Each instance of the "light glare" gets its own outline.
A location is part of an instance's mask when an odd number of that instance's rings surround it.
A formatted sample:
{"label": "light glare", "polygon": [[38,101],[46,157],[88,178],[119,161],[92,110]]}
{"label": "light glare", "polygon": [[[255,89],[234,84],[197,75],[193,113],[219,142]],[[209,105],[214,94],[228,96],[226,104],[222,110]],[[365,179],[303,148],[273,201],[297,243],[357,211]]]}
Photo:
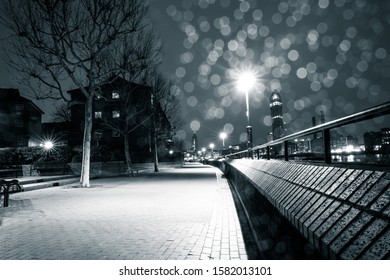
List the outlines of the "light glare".
{"label": "light glare", "polygon": [[241,74],[238,80],[237,85],[239,89],[245,92],[251,89],[255,83],[256,79],[253,73],[247,72],[245,72]]}

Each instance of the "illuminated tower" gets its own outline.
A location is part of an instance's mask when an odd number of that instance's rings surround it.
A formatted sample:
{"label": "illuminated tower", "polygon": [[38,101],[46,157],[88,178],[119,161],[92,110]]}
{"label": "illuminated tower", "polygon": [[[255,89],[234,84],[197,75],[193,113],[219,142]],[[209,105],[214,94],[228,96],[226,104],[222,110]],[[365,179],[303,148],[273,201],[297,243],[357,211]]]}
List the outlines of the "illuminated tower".
{"label": "illuminated tower", "polygon": [[273,140],[279,139],[280,138],[284,136],[284,127],[282,109],[282,102],[280,94],[275,90],[272,94],[270,98],[270,107],[272,123],[272,128]]}

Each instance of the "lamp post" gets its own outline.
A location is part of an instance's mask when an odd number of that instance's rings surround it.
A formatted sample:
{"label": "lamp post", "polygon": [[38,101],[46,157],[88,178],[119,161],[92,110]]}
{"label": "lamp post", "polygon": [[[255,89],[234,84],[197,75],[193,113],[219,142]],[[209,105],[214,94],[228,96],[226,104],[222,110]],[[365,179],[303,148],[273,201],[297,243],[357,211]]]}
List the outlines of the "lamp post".
{"label": "lamp post", "polygon": [[43,145],[42,145],[45,150],[50,150],[54,147],[54,143],[52,141],[48,140],[44,142]]}
{"label": "lamp post", "polygon": [[223,150],[225,147],[225,139],[227,138],[227,134],[225,132],[221,132],[219,136],[222,140]]}
{"label": "lamp post", "polygon": [[[250,149],[253,147],[253,143],[252,128],[250,125],[249,104],[249,92],[254,85],[256,81],[255,75],[251,72],[243,72],[239,77],[237,83],[238,89],[244,92],[245,93],[246,103],[246,108],[247,124],[246,128],[247,136],[247,148]],[[253,154],[250,150],[250,157],[253,158]]]}
{"label": "lamp post", "polygon": [[211,152],[211,158],[214,158],[214,154],[213,150],[215,146],[213,143],[210,143],[209,148],[210,146]]}
{"label": "lamp post", "polygon": [[204,147],[201,149],[202,153],[202,162],[204,165],[205,161],[205,156],[206,148]]}

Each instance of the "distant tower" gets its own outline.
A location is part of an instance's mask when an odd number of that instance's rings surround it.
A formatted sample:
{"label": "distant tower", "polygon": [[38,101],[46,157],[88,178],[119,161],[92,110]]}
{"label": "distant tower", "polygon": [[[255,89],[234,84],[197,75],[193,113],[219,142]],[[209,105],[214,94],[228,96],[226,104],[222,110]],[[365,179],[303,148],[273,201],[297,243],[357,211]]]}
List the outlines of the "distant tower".
{"label": "distant tower", "polygon": [[199,150],[198,147],[198,139],[196,134],[195,131],[192,137],[192,148],[191,146],[192,151],[194,151],[195,152]]}
{"label": "distant tower", "polygon": [[320,113],[320,123],[323,124],[325,123],[325,112],[321,110]]}
{"label": "distant tower", "polygon": [[270,98],[270,107],[272,123],[272,130],[273,140],[275,140],[280,138],[284,136],[284,127],[282,109],[282,102],[280,94],[275,90],[272,94]]}

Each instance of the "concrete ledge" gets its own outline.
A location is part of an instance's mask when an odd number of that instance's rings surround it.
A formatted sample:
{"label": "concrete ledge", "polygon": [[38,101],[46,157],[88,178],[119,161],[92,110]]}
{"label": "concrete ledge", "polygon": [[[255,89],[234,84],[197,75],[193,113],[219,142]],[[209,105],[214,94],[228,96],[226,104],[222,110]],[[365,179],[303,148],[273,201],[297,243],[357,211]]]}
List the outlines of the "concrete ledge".
{"label": "concrete ledge", "polygon": [[[324,258],[335,259],[390,259],[390,172],[341,168],[328,166],[319,166],[280,161],[252,160],[231,160],[219,163],[221,168],[236,187],[246,207],[254,207],[248,204],[254,204],[246,194],[256,192],[260,194],[283,216],[317,249]],[[257,223],[255,215],[253,211],[251,215],[252,223]]]}

